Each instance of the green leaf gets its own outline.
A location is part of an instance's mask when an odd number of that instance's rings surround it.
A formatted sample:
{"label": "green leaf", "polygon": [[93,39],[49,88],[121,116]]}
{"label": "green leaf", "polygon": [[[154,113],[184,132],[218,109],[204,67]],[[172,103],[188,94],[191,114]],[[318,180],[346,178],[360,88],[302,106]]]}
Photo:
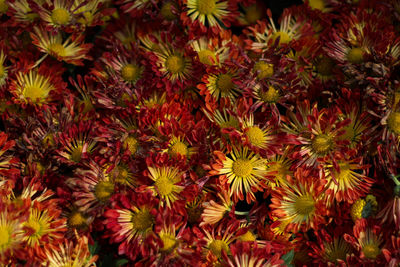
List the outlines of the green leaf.
{"label": "green leaf", "polygon": [[127,259],[121,258],[123,259],[118,259],[116,262],[116,266],[120,267],[121,266],[122,266],[130,261]]}
{"label": "green leaf", "polygon": [[291,251],[284,255],[283,255],[281,259],[284,260],[286,266],[290,267],[294,266],[292,264],[292,262],[294,258],[294,250],[292,249]]}

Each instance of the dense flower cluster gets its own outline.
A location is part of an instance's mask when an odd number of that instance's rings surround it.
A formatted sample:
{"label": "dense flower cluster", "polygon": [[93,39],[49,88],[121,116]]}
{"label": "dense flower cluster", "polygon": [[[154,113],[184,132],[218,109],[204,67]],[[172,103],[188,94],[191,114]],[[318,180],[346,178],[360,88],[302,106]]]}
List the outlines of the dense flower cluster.
{"label": "dense flower cluster", "polygon": [[285,9],[279,19],[274,17],[265,2],[252,0],[0,0],[0,266],[278,266],[400,266],[400,0],[305,0],[303,4]]}

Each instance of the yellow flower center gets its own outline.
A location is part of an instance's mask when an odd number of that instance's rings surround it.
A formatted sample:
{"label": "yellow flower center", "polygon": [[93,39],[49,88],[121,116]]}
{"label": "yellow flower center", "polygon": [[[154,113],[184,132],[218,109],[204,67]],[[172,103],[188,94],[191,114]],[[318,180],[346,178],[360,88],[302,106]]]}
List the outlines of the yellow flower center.
{"label": "yellow flower center", "polygon": [[265,140],[264,133],[260,128],[256,126],[251,126],[253,127],[249,127],[246,132],[246,135],[250,144],[255,145],[253,146],[259,147],[263,145]]}
{"label": "yellow flower center", "polygon": [[3,14],[7,12],[8,8],[8,6],[5,2],[5,0],[0,0],[0,14]]}
{"label": "yellow flower center", "polygon": [[314,210],[315,208],[315,204],[314,200],[311,195],[306,194],[306,195],[299,196],[296,200],[294,204],[296,212],[297,213],[301,215],[307,215],[311,214]]}
{"label": "yellow flower center", "polygon": [[234,87],[234,83],[232,81],[232,76],[229,74],[220,74],[217,79],[216,84],[217,88],[222,92],[226,93],[230,92],[233,88]]}
{"label": "yellow flower center", "polygon": [[124,143],[124,147],[128,149],[131,153],[131,155],[134,155],[137,151],[138,145],[138,141],[133,136],[129,136],[125,139]]}
{"label": "yellow flower center", "polygon": [[110,174],[111,174],[111,176],[115,181],[116,182],[120,184],[125,184],[129,183],[129,181],[132,175],[128,167],[124,166],[118,166],[112,170]]}
{"label": "yellow flower center", "polygon": [[60,25],[65,25],[70,21],[70,17],[71,17],[69,13],[66,9],[62,8],[57,8],[52,11],[51,18],[54,23]]}
{"label": "yellow flower center", "polygon": [[171,235],[167,234],[161,234],[160,237],[163,243],[163,247],[159,249],[164,252],[171,252],[173,250],[177,243],[177,241],[175,237]]}
{"label": "yellow flower center", "polygon": [[359,64],[363,62],[364,60],[364,53],[363,49],[359,48],[360,47],[355,47],[350,49],[347,55],[347,58],[349,62],[355,64]]}
{"label": "yellow flower center", "polygon": [[358,199],[358,200],[354,202],[354,203],[351,207],[351,213],[350,213],[353,220],[354,221],[355,221],[362,218],[362,212],[366,204],[366,201],[363,199]]}
{"label": "yellow flower center", "polygon": [[26,226],[33,230],[33,233],[29,236],[33,236],[41,234],[40,233],[40,231],[42,227],[40,223],[38,221],[31,218],[25,223],[25,227]]}
{"label": "yellow flower center", "polygon": [[52,43],[54,44],[50,44],[49,48],[50,54],[61,57],[65,57],[66,55],[66,50],[62,44],[56,43]]}
{"label": "yellow flower center", "polygon": [[24,97],[24,98],[28,98],[32,100],[31,101],[35,103],[38,102],[42,102],[40,101],[46,99],[49,93],[49,91],[46,87],[32,86],[25,86],[22,93]]}
{"label": "yellow flower center", "polygon": [[351,166],[346,162],[342,163],[339,163],[340,172],[338,174],[335,170],[335,177],[337,180],[344,181],[346,183],[348,182],[351,174]]}
{"label": "yellow flower center", "polygon": [[262,9],[261,9],[256,5],[258,4],[253,4],[245,9],[245,20],[248,22],[246,23],[253,24],[257,22],[257,20],[258,20],[262,18]]}
{"label": "yellow flower center", "polygon": [[114,191],[114,184],[108,181],[100,181],[95,187],[94,194],[99,201],[104,202],[108,200],[110,198]]}
{"label": "yellow flower center", "polygon": [[239,123],[238,119],[232,116],[231,115],[227,121],[223,121],[220,125],[221,128],[228,128],[230,127],[237,128],[239,127]]}
{"label": "yellow flower center", "polygon": [[259,79],[263,79],[271,77],[274,73],[274,65],[266,62],[264,61],[259,61],[255,64],[254,68],[256,72],[258,72],[257,76]]}
{"label": "yellow flower center", "polygon": [[205,15],[209,15],[214,13],[216,9],[216,0],[197,0],[197,9],[200,14]]}
{"label": "yellow flower center", "polygon": [[198,52],[199,61],[204,64],[209,65],[214,65],[216,62],[216,57],[214,52],[208,49],[205,49]]}
{"label": "yellow flower center", "polygon": [[329,76],[332,74],[332,70],[334,66],[334,62],[331,58],[327,57],[323,57],[319,59],[315,65],[316,69],[316,70],[320,75],[325,76]]}
{"label": "yellow flower center", "polygon": [[173,192],[174,187],[174,183],[169,179],[166,177],[162,176],[155,181],[155,186],[161,196],[167,196]]}
{"label": "yellow flower center", "polygon": [[121,75],[124,80],[128,82],[132,82],[137,80],[139,78],[140,74],[140,68],[137,66],[132,64],[128,64],[124,66],[123,66],[121,70]]}
{"label": "yellow flower center", "polygon": [[239,240],[245,242],[252,242],[256,240],[256,236],[250,231],[247,231],[246,233],[238,237]]}
{"label": "yellow flower center", "polygon": [[267,103],[275,103],[279,100],[280,96],[279,90],[275,89],[273,86],[269,86],[268,90],[266,91],[262,91],[260,88],[259,94],[259,98],[260,96],[261,100]]}
{"label": "yellow flower center", "polygon": [[232,172],[237,176],[242,177],[246,177],[250,176],[253,170],[253,166],[250,160],[246,159],[235,159],[237,160],[233,162],[232,167]]}
{"label": "yellow flower center", "polygon": [[175,143],[169,148],[169,153],[174,156],[176,156],[178,154],[186,156],[188,155],[188,150],[187,145],[180,141],[179,141]]}
{"label": "yellow flower center", "polygon": [[6,226],[2,225],[4,226],[0,226],[0,252],[4,250],[9,243],[10,243],[11,239],[10,229]]}
{"label": "yellow flower center", "polygon": [[172,74],[177,74],[182,73],[185,67],[185,62],[183,57],[181,56],[175,55],[171,55],[166,59],[165,64],[166,69]]}
{"label": "yellow flower center", "polygon": [[280,41],[279,39],[279,44],[286,44],[290,42],[291,40],[291,38],[286,32],[279,31],[275,32],[272,36],[272,41],[273,39],[274,43],[279,36]]}
{"label": "yellow flower center", "polygon": [[332,148],[333,146],[333,142],[332,137],[329,136],[325,134],[318,134],[312,141],[312,147],[315,152],[319,155],[324,155],[328,153]]}
{"label": "yellow flower center", "polygon": [[68,219],[68,225],[73,228],[80,228],[84,226],[86,226],[86,219],[82,213],[78,211],[76,211],[71,213]]}
{"label": "yellow flower center", "polygon": [[325,8],[325,4],[324,0],[309,0],[309,6],[313,9],[323,10]]}
{"label": "yellow flower center", "polygon": [[70,153],[70,160],[71,160],[77,163],[78,162],[81,160],[82,154],[82,149],[83,149],[82,145],[78,145],[75,147],[73,147]]}
{"label": "yellow flower center", "polygon": [[161,8],[161,13],[162,17],[166,19],[167,20],[173,20],[177,18],[177,15],[172,12],[173,8],[176,8],[176,5],[171,1],[164,3],[162,7]]}
{"label": "yellow flower center", "polygon": [[209,248],[215,256],[220,257],[221,257],[222,250],[226,250],[224,251],[228,252],[229,248],[226,242],[222,240],[214,240],[209,244]]}
{"label": "yellow flower center", "polygon": [[387,124],[390,130],[395,133],[395,134],[400,135],[400,112],[392,112],[389,116],[387,120]]}
{"label": "yellow flower center", "polygon": [[374,243],[369,243],[362,247],[362,250],[366,258],[371,259],[376,259],[376,258],[381,252],[379,247],[378,244]]}
{"label": "yellow flower center", "polygon": [[132,216],[131,220],[132,226],[136,231],[143,232],[147,231],[148,229],[152,227],[154,218],[153,217],[149,210],[145,209],[146,210],[141,210],[136,213],[133,213]]}

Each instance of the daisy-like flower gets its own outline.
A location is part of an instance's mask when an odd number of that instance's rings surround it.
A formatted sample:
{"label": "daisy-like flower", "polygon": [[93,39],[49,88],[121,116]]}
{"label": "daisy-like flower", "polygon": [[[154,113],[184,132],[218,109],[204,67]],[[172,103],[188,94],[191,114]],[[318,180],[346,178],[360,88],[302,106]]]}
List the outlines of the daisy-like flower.
{"label": "daisy-like flower", "polygon": [[255,197],[254,192],[258,191],[262,191],[265,186],[266,174],[266,161],[262,159],[247,148],[248,147],[240,148],[233,147],[232,152],[226,155],[219,151],[214,152],[217,158],[217,161],[215,165],[215,171],[211,174],[217,174],[222,176],[222,181],[230,185],[231,190],[230,195],[234,197],[236,203],[239,199],[244,201],[244,195],[248,203],[255,201]]}
{"label": "daisy-like flower", "polygon": [[266,8],[262,1],[256,1],[256,3],[248,5],[243,7],[243,11],[240,14],[238,18],[238,22],[242,25],[246,26],[255,24],[258,20],[265,18]]}
{"label": "daisy-like flower", "polygon": [[285,12],[280,19],[280,25],[279,29],[277,29],[272,19],[271,11],[268,11],[270,24],[267,26],[264,21],[259,21],[255,26],[249,27],[247,32],[249,39],[246,40],[248,47],[252,50],[256,52],[261,52],[265,51],[269,49],[271,45],[277,43],[279,46],[288,45],[291,41],[300,39],[302,37],[311,34],[311,29],[304,28],[304,24],[298,22],[292,17],[290,13]]}
{"label": "daisy-like flower", "polygon": [[25,241],[29,251],[30,256],[43,257],[45,253],[41,247],[51,247],[55,248],[56,245],[63,241],[64,233],[67,230],[65,220],[66,219],[60,218],[61,210],[59,209],[49,201],[41,202],[35,201],[33,206],[30,209],[30,214],[26,222],[23,223],[23,227],[24,235],[23,240]]}
{"label": "daisy-like flower", "polygon": [[318,110],[316,105],[310,110],[309,102],[306,102],[298,108],[297,114],[289,112],[288,116],[291,119],[283,118],[287,123],[283,125],[284,131],[298,136],[297,140],[301,143],[300,150],[295,157],[301,156],[296,166],[304,165],[315,167],[323,163],[318,159],[325,159],[330,158],[332,162],[337,160],[333,157],[335,153],[341,153],[346,148],[347,142],[344,140],[339,140],[340,134],[343,134],[343,127],[349,123],[349,120],[338,121],[338,115],[332,110],[325,110],[327,109]]}
{"label": "daisy-like flower", "polygon": [[220,23],[226,24],[230,18],[231,14],[231,8],[229,5],[229,1],[213,0],[186,0],[187,14],[193,22],[196,21],[203,27],[212,27],[221,28]]}
{"label": "daisy-like flower", "polygon": [[169,45],[165,45],[159,44],[160,51],[154,52],[157,58],[157,65],[162,76],[168,78],[171,82],[175,82],[176,80],[183,81],[188,79],[192,74],[192,67],[191,60],[184,55],[183,51],[178,50]]}
{"label": "daisy-like flower", "polygon": [[323,217],[325,208],[323,201],[324,196],[322,191],[323,187],[322,181],[311,176],[313,174],[300,168],[294,173],[296,180],[283,185],[280,189],[272,190],[272,204],[269,206],[273,209],[272,214],[278,217],[280,222],[288,223],[287,224],[285,231],[290,231],[297,232],[300,230],[317,229],[319,224],[323,221]]}
{"label": "daisy-like flower", "polygon": [[230,193],[225,191],[226,190],[222,189],[221,190],[218,194],[218,196],[222,203],[220,204],[212,200],[203,203],[202,205],[204,209],[202,214],[201,215],[202,221],[200,224],[201,228],[204,225],[210,224],[211,225],[215,224],[220,221],[231,211],[233,207],[233,203],[230,198]]}
{"label": "daisy-like flower", "polygon": [[90,213],[94,212],[96,214],[101,213],[101,209],[106,205],[115,191],[115,185],[114,181],[110,180],[109,176],[104,175],[103,169],[94,162],[89,162],[91,163],[86,164],[87,169],[79,168],[76,172],[76,178],[69,178],[65,183],[74,191],[72,196],[76,199],[75,204],[81,212]]}
{"label": "daisy-like flower", "polygon": [[166,204],[167,207],[171,208],[171,206],[175,201],[179,199],[179,194],[184,190],[184,186],[178,185],[182,179],[182,172],[178,168],[166,166],[161,167],[148,167],[149,173],[149,178],[155,182],[152,186],[148,187],[153,190],[155,194],[159,196],[162,200],[160,204],[162,205]]}
{"label": "daisy-like flower", "polygon": [[95,261],[96,262],[99,256],[90,254],[89,247],[88,238],[85,236],[79,236],[76,232],[76,243],[71,240],[64,243],[60,245],[58,249],[46,250],[46,259],[48,260],[42,262],[43,267],[44,266],[52,267],[67,266],[96,267]]}
{"label": "daisy-like flower", "polygon": [[266,124],[263,126],[259,126],[254,123],[254,117],[252,113],[248,117],[244,118],[242,126],[243,130],[243,137],[246,144],[248,144],[252,149],[253,147],[256,151],[263,152],[259,154],[266,154],[268,155],[277,154],[280,146],[278,142],[284,142],[284,137],[279,138],[273,131],[273,126]]}
{"label": "daisy-like flower", "polygon": [[9,67],[5,65],[6,56],[3,50],[0,50],[0,88],[4,85],[8,76],[8,71]]}
{"label": "daisy-like flower", "polygon": [[63,27],[67,27],[72,24],[75,20],[77,15],[76,11],[76,7],[74,7],[75,1],[61,0],[46,0],[47,6],[49,8],[43,8],[43,5],[35,7],[38,9],[38,13],[42,20],[48,25],[55,28]]}
{"label": "daisy-like flower", "polygon": [[109,179],[114,182],[121,185],[125,185],[129,187],[133,187],[135,186],[137,182],[137,178],[133,172],[132,169],[128,163],[123,162],[119,162],[117,165],[116,164],[110,172],[109,170],[109,166],[106,165],[106,166],[103,170],[106,176],[109,176]]}
{"label": "daisy-like flower", "polygon": [[86,59],[90,60],[91,58],[88,54],[89,50],[94,45],[90,44],[83,44],[84,39],[84,35],[74,36],[69,36],[64,42],[62,36],[60,32],[54,34],[48,33],[45,29],[36,27],[34,29],[34,33],[31,33],[31,37],[34,43],[39,49],[41,51],[56,58],[56,59],[60,61],[64,61],[71,64],[78,65],[83,65],[82,60]]}
{"label": "daisy-like flower", "polygon": [[59,155],[63,161],[69,164],[76,164],[81,162],[82,158],[86,158],[88,153],[89,154],[95,150],[96,141],[91,137],[93,133],[93,128],[91,128],[91,125],[86,124],[86,127],[82,124],[77,125],[73,124],[68,128],[66,133],[61,133],[58,137],[58,141],[64,146],[57,151]]}
{"label": "daisy-like flower", "polygon": [[117,75],[120,80],[125,83],[135,85],[138,80],[142,78],[143,71],[145,67],[140,64],[134,59],[128,59],[131,58],[127,56],[127,51],[123,50],[118,52],[118,55],[114,55],[107,53],[103,55],[102,60],[105,64],[109,73],[113,76]]}
{"label": "daisy-like flower", "polygon": [[222,259],[222,253],[229,254],[230,252],[229,245],[235,240],[237,232],[237,224],[231,224],[224,229],[223,228],[223,223],[217,228],[212,228],[211,232],[209,228],[203,230],[205,234],[204,240],[207,242],[203,249],[206,256],[208,260],[217,261]]}
{"label": "daisy-like flower", "polygon": [[359,251],[360,255],[360,261],[366,263],[376,263],[383,262],[382,248],[381,247],[383,242],[383,238],[382,233],[380,235],[380,227],[376,226],[374,227],[364,224],[364,226],[360,220],[354,227],[353,231],[354,233],[354,237],[348,234],[344,235],[345,240],[352,245],[355,249]]}
{"label": "daisy-like flower", "polygon": [[179,155],[189,158],[199,150],[195,147],[191,147],[187,142],[184,137],[180,136],[176,137],[177,136],[172,136],[170,140],[168,145],[168,149],[166,149],[166,152],[170,154],[172,157],[176,157]]}
{"label": "daisy-like flower", "polygon": [[338,161],[339,170],[335,170],[334,165],[327,164],[324,169],[325,177],[327,179],[326,190],[325,194],[327,198],[328,205],[333,202],[333,199],[335,199],[339,202],[344,201],[352,203],[357,199],[364,196],[368,192],[370,188],[373,183],[373,179],[369,178],[360,172],[368,168],[368,166],[363,165],[356,160],[347,160],[343,159]]}
{"label": "daisy-like flower", "polygon": [[222,64],[228,59],[229,53],[229,49],[224,46],[215,45],[218,40],[211,38],[202,37],[198,39],[191,41],[190,44],[194,51],[197,52],[198,60],[202,63],[206,65],[213,66]]}
{"label": "daisy-like flower", "polygon": [[239,78],[238,73],[237,75],[237,70],[231,69],[223,70],[217,73],[212,73],[204,75],[202,79],[203,84],[199,84],[198,87],[201,93],[206,95],[206,101],[209,101],[210,96],[217,100],[221,98],[228,98],[232,101],[235,102],[236,97],[238,97],[240,90],[236,84]]}
{"label": "daisy-like flower", "polygon": [[51,92],[58,89],[53,83],[50,77],[43,74],[39,73],[37,69],[32,69],[28,73],[18,72],[14,81],[13,87],[13,92],[17,97],[21,101],[27,103],[31,102],[36,105],[40,105],[45,104],[51,101]]}
{"label": "daisy-like flower", "polygon": [[346,120],[350,119],[352,121],[342,128],[346,132],[337,138],[340,140],[346,140],[350,142],[350,147],[353,148],[357,146],[357,145],[361,143],[364,132],[371,127],[370,119],[367,113],[365,112],[360,113],[358,108],[356,107],[349,108],[348,104],[345,108],[344,115],[339,117],[340,120]]}
{"label": "daisy-like flower", "polygon": [[153,229],[156,217],[155,215],[157,212],[155,209],[158,205],[157,201],[147,192],[145,193],[130,196],[130,199],[126,198],[121,204],[123,206],[107,210],[103,215],[107,218],[104,222],[109,231],[108,236],[110,236],[110,241],[114,243],[120,243],[118,250],[119,254],[125,254],[133,260],[142,253],[148,251],[146,240],[154,234]]}

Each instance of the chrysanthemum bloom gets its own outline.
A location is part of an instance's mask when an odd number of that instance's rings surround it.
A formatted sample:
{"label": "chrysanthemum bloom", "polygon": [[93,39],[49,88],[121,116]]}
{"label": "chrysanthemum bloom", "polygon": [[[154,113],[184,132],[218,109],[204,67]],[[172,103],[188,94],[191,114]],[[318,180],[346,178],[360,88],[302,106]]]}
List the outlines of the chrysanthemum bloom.
{"label": "chrysanthemum bloom", "polygon": [[324,221],[323,217],[326,209],[323,199],[324,198],[322,181],[317,178],[312,176],[313,174],[300,168],[295,171],[295,180],[292,180],[280,188],[276,188],[276,190],[272,191],[272,203],[270,206],[272,210],[272,214],[278,217],[280,222],[287,222],[286,231],[298,232],[299,230],[318,229],[319,225]]}
{"label": "chrysanthemum bloom", "polygon": [[[74,25],[77,15],[75,1],[59,0],[54,1],[46,0],[46,5],[40,5],[38,4],[34,6],[35,10],[41,18],[49,27],[54,28],[69,28],[73,23]],[[83,2],[84,5],[88,3]]]}
{"label": "chrysanthemum bloom", "polygon": [[203,248],[203,250],[206,260],[212,262],[219,261],[219,262],[223,259],[223,254],[230,254],[229,245],[234,241],[238,234],[237,230],[238,224],[232,223],[224,228],[224,224],[220,224],[218,228],[203,228],[204,235],[204,240],[206,241],[206,245]]}
{"label": "chrysanthemum bloom", "polygon": [[183,156],[188,159],[194,154],[198,151],[197,147],[193,147],[189,145],[187,141],[186,142],[185,137],[180,136],[176,137],[177,136],[172,136],[169,142],[168,147],[165,151],[173,157],[178,157],[178,155]]}
{"label": "chrysanthemum bloom", "polygon": [[330,228],[321,230],[316,233],[317,240],[314,242],[307,242],[313,250],[312,255],[314,259],[313,262],[319,266],[334,266],[332,265],[346,266],[346,264],[352,264],[354,259],[351,259],[353,251],[352,246],[343,239],[343,233],[344,229],[337,227],[334,229]]}
{"label": "chrysanthemum bloom", "polygon": [[278,47],[288,45],[291,41],[300,39],[301,37],[306,36],[312,33],[310,29],[306,28],[304,24],[295,20],[289,12],[285,12],[280,19],[280,27],[281,28],[277,29],[272,19],[272,15],[269,9],[268,13],[270,22],[270,26],[269,24],[268,27],[264,21],[260,21],[254,26],[249,27],[247,33],[249,39],[245,40],[248,48],[256,52],[260,53],[266,51],[272,45],[277,43]]}
{"label": "chrysanthemum bloom", "polygon": [[215,73],[210,73],[203,76],[202,81],[203,83],[198,85],[197,87],[200,91],[201,94],[205,94],[206,96],[205,101],[211,101],[210,97],[217,101],[221,98],[227,98],[234,102],[239,95],[240,89],[237,84],[239,78],[238,73],[236,69],[222,69]]}
{"label": "chrysanthemum bloom", "polygon": [[364,223],[360,219],[353,228],[354,236],[347,234],[344,235],[344,239],[354,247],[358,251],[359,255],[359,259],[360,263],[375,263],[379,264],[384,262],[382,251],[382,247],[384,239],[383,233],[381,231],[380,227],[376,225],[372,227],[367,224],[369,223]]}
{"label": "chrysanthemum bloom", "polygon": [[60,133],[57,139],[63,146],[57,150],[60,157],[60,159],[68,164],[75,164],[80,163],[82,159],[87,157],[87,155],[94,151],[96,142],[92,136],[94,129],[88,124],[85,126],[82,124],[77,125],[73,123],[64,133]]}
{"label": "chrysanthemum bloom", "polygon": [[95,262],[97,261],[98,257],[97,255],[91,255],[89,248],[88,238],[84,236],[81,237],[76,234],[76,241],[66,240],[66,243],[61,244],[57,249],[46,250],[47,260],[42,262],[42,264],[50,267],[69,266],[73,266],[92,267],[96,266]]}
{"label": "chrysanthemum bloom", "polygon": [[149,187],[155,194],[159,196],[161,200],[160,203],[162,206],[165,205],[170,208],[175,201],[179,199],[179,194],[183,191],[185,187],[180,184],[182,180],[182,172],[178,168],[169,166],[165,166],[161,167],[148,167],[149,174],[149,178],[154,181],[153,185]]}
{"label": "chrysanthemum bloom", "polygon": [[103,169],[94,162],[89,162],[84,168],[80,168],[76,170],[76,178],[69,178],[65,183],[74,191],[72,196],[76,199],[75,204],[79,209],[81,211],[87,213],[102,214],[102,209],[108,202],[114,193],[115,189],[115,185],[114,181],[110,180],[109,176],[104,175]]}
{"label": "chrysanthemum bloom", "polygon": [[153,229],[157,213],[158,201],[152,197],[152,193],[146,192],[147,193],[131,194],[129,195],[130,199],[126,196],[122,197],[121,205],[107,211],[103,214],[106,218],[104,223],[108,229],[107,235],[112,243],[119,243],[118,254],[126,254],[133,261],[138,255],[146,256],[150,253],[148,239],[154,238]]}
{"label": "chrysanthemum bloom", "polygon": [[92,58],[87,54],[93,45],[91,44],[83,44],[84,36],[82,35],[75,36],[73,35],[69,36],[64,42],[62,36],[60,32],[54,34],[48,33],[45,29],[36,27],[35,26],[34,31],[35,32],[30,34],[34,45],[36,45],[39,49],[41,51],[56,58],[57,60],[76,65],[83,65],[82,60],[86,59],[89,60]]}
{"label": "chrysanthemum bloom", "polygon": [[337,162],[339,169],[340,170],[336,170],[333,165],[327,164],[324,168],[324,176],[327,181],[325,194],[327,198],[327,202],[329,205],[332,204],[334,199],[339,202],[344,201],[352,203],[359,198],[364,196],[369,190],[374,181],[373,179],[369,178],[363,174],[363,170],[368,169],[368,166],[364,165],[359,161],[362,159],[346,160],[344,159]]}
{"label": "chrysanthemum bloom", "polygon": [[220,180],[223,184],[227,183],[231,187],[230,195],[234,197],[236,203],[239,199],[244,201],[244,196],[246,196],[246,201],[250,203],[255,200],[254,192],[258,191],[262,191],[265,186],[266,173],[266,161],[262,159],[256,154],[250,151],[247,147],[239,148],[234,147],[232,152],[226,155],[219,151],[215,151],[214,154],[217,158],[215,164],[213,165],[214,169],[211,173],[213,175],[221,175]]}
{"label": "chrysanthemum bloom", "polygon": [[203,64],[207,66],[218,66],[223,63],[228,59],[229,53],[229,48],[225,46],[219,45],[219,38],[210,38],[202,37],[198,39],[191,41],[190,44],[193,49],[197,54],[198,60]]}
{"label": "chrysanthemum bloom", "polygon": [[26,249],[30,258],[41,259],[45,258],[45,253],[44,249],[52,248],[53,249],[64,240],[64,232],[67,230],[66,227],[65,219],[60,218],[61,210],[54,205],[51,201],[35,201],[30,209],[30,214],[26,222],[22,223],[23,229],[23,240],[26,245]]}
{"label": "chrysanthemum bloom", "polygon": [[347,147],[347,143],[346,140],[339,140],[340,135],[343,134],[343,127],[349,123],[349,120],[338,121],[338,118],[334,110],[318,109],[316,105],[309,111],[309,103],[305,102],[303,106],[300,106],[296,114],[291,112],[288,113],[289,118],[284,118],[286,123],[283,130],[287,132],[298,136],[298,141],[302,143],[295,155],[299,160],[296,166],[304,165],[314,167],[324,163],[329,158],[334,165],[337,166],[336,161],[335,154],[343,154]]}
{"label": "chrysanthemum bloom", "polygon": [[240,24],[244,26],[246,26],[254,24],[259,20],[264,19],[266,15],[266,8],[265,4],[261,1],[256,1],[256,3],[252,3],[249,5],[243,5],[243,11],[241,11],[239,16],[237,19]]}
{"label": "chrysanthemum bloom", "polygon": [[253,113],[248,116],[243,118],[242,128],[244,143],[249,146],[252,150],[257,152],[261,155],[265,157],[266,156],[276,155],[278,153],[282,143],[286,142],[286,137],[281,134],[276,134],[275,127],[269,123],[255,124]]}
{"label": "chrysanthemum bloom", "polygon": [[48,70],[45,66],[44,68],[32,69],[28,72],[19,72],[16,74],[16,78],[13,82],[11,91],[13,92],[16,97],[16,101],[24,103],[31,103],[39,106],[50,103],[54,99],[54,95],[59,93],[65,88],[66,84],[58,77],[58,73],[54,73],[54,75],[49,75]]}
{"label": "chrysanthemum bloom", "polygon": [[229,26],[230,23],[234,18],[237,15],[235,10],[237,6],[230,0],[226,1],[216,0],[185,0],[186,8],[185,12],[181,13],[181,18],[185,25],[189,25],[189,27],[193,27],[194,29],[199,28],[201,31],[206,32],[208,26],[213,32],[217,32],[222,26]]}

